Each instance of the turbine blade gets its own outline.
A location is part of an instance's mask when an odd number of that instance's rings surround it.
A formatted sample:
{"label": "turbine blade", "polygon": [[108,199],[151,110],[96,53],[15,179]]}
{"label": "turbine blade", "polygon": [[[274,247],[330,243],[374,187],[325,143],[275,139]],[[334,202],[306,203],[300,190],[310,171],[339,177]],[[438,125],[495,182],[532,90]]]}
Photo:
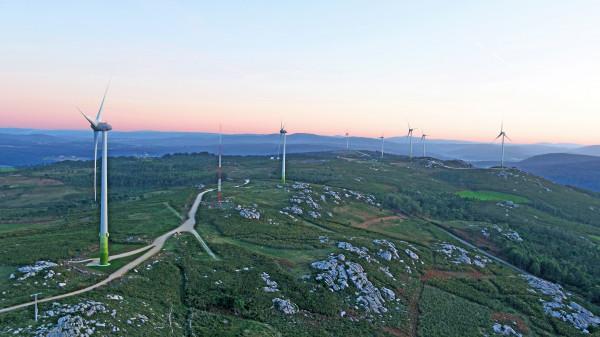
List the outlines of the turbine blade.
{"label": "turbine blade", "polygon": [[493,143],[503,134],[501,134],[497,136],[492,142]]}
{"label": "turbine blade", "polygon": [[96,202],[97,194],[97,171],[96,173],[97,167],[97,158],[98,138],[98,131],[94,131],[94,141],[95,145],[94,156],[94,199]]}
{"label": "turbine blade", "polygon": [[98,120],[96,120],[88,116],[78,107],[77,108],[80,112],[93,126],[97,126],[99,124]]}
{"label": "turbine blade", "polygon": [[507,135],[506,137],[506,133],[504,136],[510,141],[512,142],[512,141]]}
{"label": "turbine blade", "polygon": [[103,106],[105,99],[110,83],[111,79],[112,81],[112,75],[111,78],[110,78],[103,98],[101,104],[98,114],[96,118],[99,121],[101,121],[101,118]]}

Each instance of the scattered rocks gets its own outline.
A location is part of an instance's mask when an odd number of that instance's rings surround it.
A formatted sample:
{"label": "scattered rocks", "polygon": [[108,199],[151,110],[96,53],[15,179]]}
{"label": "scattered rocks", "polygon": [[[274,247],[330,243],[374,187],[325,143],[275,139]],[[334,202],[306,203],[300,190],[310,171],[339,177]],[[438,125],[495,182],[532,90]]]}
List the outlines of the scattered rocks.
{"label": "scattered rocks", "polygon": [[383,239],[379,240],[376,239],[372,241],[377,244],[383,245],[387,248],[384,252],[381,248],[376,254],[382,258],[388,261],[391,261],[391,259],[399,259],[398,251],[394,244],[393,243]]}
{"label": "scattered rocks", "polygon": [[345,256],[341,254],[337,256],[331,254],[328,260],[320,261],[312,263],[313,268],[326,271],[317,275],[315,280],[323,280],[328,287],[333,291],[337,291],[349,287],[348,280],[350,280],[362,294],[356,299],[357,305],[362,306],[367,312],[384,313],[388,310],[383,306],[384,300],[379,289],[378,289],[368,280],[367,275],[361,265],[357,263],[348,261],[344,262]]}
{"label": "scattered rocks", "polygon": [[499,323],[497,323],[493,325],[494,332],[495,332],[502,335],[515,335],[519,337],[523,337],[522,336],[521,334],[516,332],[513,328],[507,325],[503,325]]}
{"label": "scattered rocks", "polygon": [[345,259],[345,256],[341,254],[337,256],[333,256],[332,254],[329,259],[312,263],[312,267],[320,270],[324,270],[327,272],[316,275],[316,280],[324,280],[324,281],[328,287],[335,291],[348,287],[348,276],[346,272],[342,263]]}
{"label": "scattered rocks", "polygon": [[257,211],[255,207],[257,206],[252,207],[244,205],[238,205],[236,208],[239,212],[242,217],[249,219],[260,219],[260,212]]}
{"label": "scattered rocks", "polygon": [[277,282],[275,281],[270,280],[270,275],[265,272],[264,272],[260,275],[263,280],[264,280],[267,285],[268,286],[263,287],[264,291],[267,292],[277,292],[279,291]]}
{"label": "scattered rocks", "polygon": [[360,256],[358,257],[365,259],[369,263],[373,262],[378,263],[380,262],[373,258],[368,254],[369,250],[365,247],[358,248],[347,242],[339,242],[338,244],[338,248],[344,249],[344,250],[356,253]]}
{"label": "scattered rocks", "polygon": [[292,186],[292,188],[297,189],[306,189],[310,188],[310,185],[307,183],[299,182],[295,182]]}
{"label": "scattered rocks", "polygon": [[313,218],[319,218],[322,216],[318,213],[313,211],[309,211],[308,214]]}
{"label": "scattered rocks", "polygon": [[299,310],[297,305],[293,303],[288,299],[286,300],[279,298],[276,298],[272,299],[273,306],[271,307],[281,311],[285,314],[292,315],[298,312]]}
{"label": "scattered rocks", "polygon": [[303,210],[295,204],[291,206],[293,207],[285,207],[284,210],[290,211],[294,213],[299,215],[303,214]]}
{"label": "scattered rocks", "polygon": [[383,288],[382,286],[381,291],[389,300],[394,301],[395,299],[395,293],[391,290],[384,287]]}
{"label": "scattered rocks", "polygon": [[470,265],[473,264],[478,267],[483,268],[487,265],[485,264],[493,262],[490,259],[477,255],[472,259],[468,255],[469,253],[466,249],[443,242],[440,244],[440,248],[435,250],[444,254],[448,259],[452,259],[451,262],[456,264],[460,264],[462,263]]}
{"label": "scattered rocks", "polygon": [[49,261],[37,261],[31,266],[27,266],[19,268],[18,269],[19,273],[20,272],[25,274],[23,276],[18,278],[19,281],[24,280],[32,276],[34,276],[39,272],[44,269],[52,267],[57,266],[57,264]]}
{"label": "scattered rocks", "polygon": [[412,259],[418,260],[419,258],[419,256],[410,250],[409,249],[405,249],[405,253]]}
{"label": "scattered rocks", "polygon": [[530,286],[534,288],[529,290],[538,291],[545,295],[551,296],[552,300],[548,301],[541,299],[545,313],[551,316],[573,324],[577,330],[586,331],[590,326],[597,327],[600,325],[600,317],[596,316],[584,307],[572,301],[568,304],[562,303],[569,298],[564,292],[562,286],[548,281],[543,280],[534,276],[522,274],[520,276],[528,280]]}

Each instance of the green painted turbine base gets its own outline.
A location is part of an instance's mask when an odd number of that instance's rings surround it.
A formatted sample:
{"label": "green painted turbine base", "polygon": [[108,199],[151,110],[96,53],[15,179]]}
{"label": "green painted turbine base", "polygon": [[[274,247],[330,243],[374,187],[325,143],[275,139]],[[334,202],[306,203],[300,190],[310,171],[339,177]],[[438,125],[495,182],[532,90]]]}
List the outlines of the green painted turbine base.
{"label": "green painted turbine base", "polygon": [[108,260],[109,262],[108,241],[109,233],[100,233],[100,259],[99,266],[107,266],[109,265]]}

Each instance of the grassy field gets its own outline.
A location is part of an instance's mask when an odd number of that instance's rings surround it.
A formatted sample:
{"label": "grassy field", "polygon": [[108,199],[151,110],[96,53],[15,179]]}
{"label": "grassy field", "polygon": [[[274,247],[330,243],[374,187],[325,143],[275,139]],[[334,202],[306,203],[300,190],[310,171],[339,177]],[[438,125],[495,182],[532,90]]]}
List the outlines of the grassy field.
{"label": "grassy field", "polygon": [[470,198],[479,200],[492,201],[510,201],[518,203],[525,203],[530,201],[525,198],[518,196],[505,193],[490,191],[481,190],[479,191],[464,190],[456,193],[463,198]]}

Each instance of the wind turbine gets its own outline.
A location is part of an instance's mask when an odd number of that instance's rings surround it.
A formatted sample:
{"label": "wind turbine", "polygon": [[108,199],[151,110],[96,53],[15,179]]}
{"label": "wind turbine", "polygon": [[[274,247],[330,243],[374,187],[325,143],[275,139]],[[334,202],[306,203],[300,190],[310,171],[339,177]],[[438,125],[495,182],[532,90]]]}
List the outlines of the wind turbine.
{"label": "wind turbine", "polygon": [[504,144],[505,140],[504,139],[506,138],[512,142],[512,141],[506,134],[503,130],[503,123],[502,121],[501,127],[501,131],[497,137],[496,137],[492,143],[494,143],[498,138],[502,137],[502,152],[501,163],[501,167],[503,170],[504,152]]}
{"label": "wind turbine", "polygon": [[286,136],[287,132],[285,129],[285,125],[282,125],[280,131],[280,137],[283,136],[283,149],[282,168],[282,183],[285,184],[285,164],[286,144]]}
{"label": "wind turbine", "polygon": [[219,143],[219,158],[218,177],[218,202],[220,205],[221,201],[221,174],[222,172],[221,165],[222,159],[221,161],[222,151],[222,143],[221,139],[222,129],[220,124]]}
{"label": "wind turbine", "polygon": [[425,157],[425,150],[426,146],[425,144],[425,140],[427,136],[423,131],[422,134],[421,140],[423,143],[423,157]]}
{"label": "wind turbine", "polygon": [[381,158],[383,158],[384,148],[384,132],[381,133],[383,134],[379,137],[381,140]]}
{"label": "wind turbine", "polygon": [[[278,147],[277,160],[281,159],[280,158],[279,156],[281,147],[282,139],[282,135],[283,135],[280,130],[280,139],[279,142]],[[281,120],[280,125],[280,129],[281,130],[283,130],[283,124]]]}
{"label": "wind turbine", "polygon": [[412,138],[413,132],[415,129],[410,127],[410,125],[408,122],[408,132],[407,137],[409,137],[410,142],[410,146],[409,159],[412,159]]}
{"label": "wind turbine", "polygon": [[[108,239],[109,235],[108,231],[107,210],[107,132],[112,130],[112,126],[101,121],[102,114],[102,110],[108,87],[107,86],[98,114],[95,119],[88,116],[78,107],[77,108],[86,119],[90,122],[90,126],[94,132],[94,138],[95,148],[94,155],[96,164],[97,150],[98,144],[98,133],[102,132],[103,147],[102,150],[102,161],[101,184],[101,201],[100,224],[100,266],[107,266],[109,254],[108,249]],[[94,187],[96,190],[96,166],[95,164],[94,171]]]}
{"label": "wind turbine", "polygon": [[348,128],[345,135],[346,139],[346,148],[348,151],[349,147],[349,137]]}

